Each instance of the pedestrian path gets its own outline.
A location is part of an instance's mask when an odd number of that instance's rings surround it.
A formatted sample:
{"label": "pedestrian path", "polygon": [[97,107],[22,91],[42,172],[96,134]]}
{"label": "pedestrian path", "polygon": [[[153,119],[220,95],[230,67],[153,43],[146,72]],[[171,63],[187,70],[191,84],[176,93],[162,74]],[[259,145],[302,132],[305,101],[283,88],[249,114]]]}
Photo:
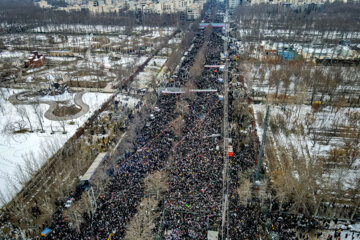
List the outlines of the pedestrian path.
{"label": "pedestrian path", "polygon": [[84,93],[85,92],[76,93],[74,99],[74,103],[82,109],[77,113],[72,115],[62,116],[63,117],[57,116],[53,113],[57,106],[57,103],[54,101],[22,101],[18,99],[19,95],[24,93],[25,92],[20,92],[22,93],[15,94],[9,97],[8,101],[15,105],[28,105],[41,104],[45,104],[49,105],[49,107],[45,113],[44,116],[48,119],[54,121],[65,121],[75,119],[80,117],[87,113],[89,110],[89,105],[88,105],[83,101],[82,97]]}

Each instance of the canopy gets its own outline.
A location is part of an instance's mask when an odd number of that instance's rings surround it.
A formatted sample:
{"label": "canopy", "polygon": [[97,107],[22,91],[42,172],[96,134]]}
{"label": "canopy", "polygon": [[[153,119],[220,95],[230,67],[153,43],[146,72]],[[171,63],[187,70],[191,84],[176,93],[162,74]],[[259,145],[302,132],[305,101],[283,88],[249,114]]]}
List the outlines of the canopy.
{"label": "canopy", "polygon": [[227,148],[228,155],[229,157],[233,157],[233,148],[230,144]]}
{"label": "canopy", "polygon": [[210,240],[218,240],[218,232],[216,231],[208,231],[208,234],[207,239]]}
{"label": "canopy", "polygon": [[46,237],[51,231],[51,229],[47,228],[46,228],[41,232],[41,236],[42,236]]}
{"label": "canopy", "polygon": [[226,66],[224,65],[206,65],[203,67],[208,68],[223,68]]}
{"label": "canopy", "polygon": [[99,153],[98,155],[92,164],[87,171],[80,179],[80,181],[90,181],[90,180],[95,173],[97,169],[99,166],[107,156],[107,153]]}

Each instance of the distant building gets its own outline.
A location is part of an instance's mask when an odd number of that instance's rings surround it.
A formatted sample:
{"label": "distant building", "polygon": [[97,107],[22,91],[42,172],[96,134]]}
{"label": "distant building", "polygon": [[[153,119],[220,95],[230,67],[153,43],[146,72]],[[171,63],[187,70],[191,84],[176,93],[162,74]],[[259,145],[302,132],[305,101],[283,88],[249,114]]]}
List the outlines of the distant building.
{"label": "distant building", "polygon": [[355,61],[359,62],[360,56],[359,52],[349,46],[341,44],[329,47],[319,44],[309,44],[311,45],[303,44],[305,45],[299,44],[291,45],[286,43],[267,41],[262,41],[258,47],[259,58],[276,58],[280,57],[284,60],[297,60],[301,58],[307,61],[319,62],[320,61],[330,61],[334,62],[349,61],[347,62]]}
{"label": "distant building", "polygon": [[24,67],[27,68],[31,67],[38,68],[44,65],[45,63],[45,56],[43,55],[38,54],[38,52],[33,52],[24,63]]}
{"label": "distant building", "polygon": [[[60,7],[56,9],[70,12],[68,11],[81,11],[82,9],[86,9],[93,13],[103,13],[118,12],[122,9],[126,9],[132,11],[148,13],[166,14],[175,13],[181,13],[187,16],[188,19],[195,19],[200,17],[203,7],[207,0],[140,0],[73,0],[65,0],[66,4],[70,4],[66,7]],[[37,4],[41,7],[51,7],[45,0],[41,0],[41,4]],[[237,4],[238,4],[240,0],[230,0]]]}
{"label": "distant building", "polygon": [[231,9],[238,7],[240,4],[240,0],[229,0],[229,8],[233,8]]}
{"label": "distant building", "polygon": [[[323,4],[327,2],[333,3],[333,2],[337,1],[345,3],[347,3],[347,0],[250,0],[250,1],[252,5],[259,4],[273,4],[291,6],[300,6],[312,4]],[[233,0],[228,0],[231,1]]]}
{"label": "distant building", "polygon": [[36,3],[36,5],[40,7],[41,8],[50,8],[51,7],[47,2],[46,0],[41,0],[41,1]]}
{"label": "distant building", "polygon": [[278,55],[284,60],[293,60],[296,54],[297,53],[292,50],[288,49],[279,49],[277,52]]}

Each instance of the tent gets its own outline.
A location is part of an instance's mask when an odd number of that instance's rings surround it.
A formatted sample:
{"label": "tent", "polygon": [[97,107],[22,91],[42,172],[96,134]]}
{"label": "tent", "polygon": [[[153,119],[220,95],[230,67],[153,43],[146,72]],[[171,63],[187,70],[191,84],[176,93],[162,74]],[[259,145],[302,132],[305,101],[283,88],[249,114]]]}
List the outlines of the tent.
{"label": "tent", "polygon": [[51,229],[47,228],[46,228],[41,232],[41,236],[45,237],[48,236],[48,235],[51,231]]}
{"label": "tent", "polygon": [[93,176],[98,168],[101,164],[106,158],[107,157],[107,153],[99,153],[98,155],[92,164],[87,171],[80,179],[80,181],[90,181]]}
{"label": "tent", "polygon": [[234,153],[233,155],[233,148],[230,144],[227,149],[228,155],[229,157],[233,157]]}
{"label": "tent", "polygon": [[216,231],[208,231],[207,239],[210,240],[218,240],[218,232]]}

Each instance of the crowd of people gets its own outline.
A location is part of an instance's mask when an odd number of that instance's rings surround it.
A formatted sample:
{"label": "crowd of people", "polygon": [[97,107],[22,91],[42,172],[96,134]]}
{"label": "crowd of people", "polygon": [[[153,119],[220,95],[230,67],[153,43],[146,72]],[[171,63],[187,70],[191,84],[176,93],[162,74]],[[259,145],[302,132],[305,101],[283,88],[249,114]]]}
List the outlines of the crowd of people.
{"label": "crowd of people", "polygon": [[[109,180],[103,192],[97,200],[97,207],[95,211],[83,214],[79,232],[64,218],[64,208],[59,208],[54,214],[52,220],[47,226],[52,230],[46,239],[107,239],[111,233],[113,239],[124,239],[127,226],[136,213],[139,205],[144,196],[144,178],[157,170],[164,170],[171,160],[169,171],[169,189],[163,195],[158,207],[162,213],[157,220],[157,232],[166,240],[195,239],[207,239],[208,231],[220,231],[222,222],[222,212],[224,197],[223,177],[224,167],[224,146],[223,131],[224,105],[220,96],[224,94],[224,82],[219,80],[226,74],[219,68],[202,68],[201,77],[194,80],[189,75],[189,70],[193,65],[202,46],[206,43],[207,47],[205,65],[222,65],[224,60],[219,57],[224,48],[224,35],[222,29],[199,29],[195,34],[192,46],[181,63],[175,76],[176,87],[184,87],[188,81],[194,81],[193,86],[198,89],[216,89],[218,92],[201,92],[197,93],[160,95],[156,103],[156,110],[151,111],[152,116],[140,124],[140,128],[135,131],[136,136],[131,143],[131,149],[118,156],[116,162],[106,173]],[[299,215],[290,214],[278,210],[282,207],[274,200],[263,202],[256,198],[244,205],[236,192],[239,186],[239,172],[245,172],[255,167],[257,150],[257,142],[251,142],[238,148],[236,140],[234,146],[234,155],[229,162],[229,203],[226,239],[259,239],[266,232],[273,232],[281,239],[308,239],[307,233],[313,229],[320,229],[325,223]],[[180,115],[176,108],[178,101],[183,101],[188,109],[181,116],[185,123],[178,134],[170,127]],[[232,79],[233,73],[237,71],[235,53],[229,50],[230,65],[228,78]],[[208,10],[208,15],[203,19],[208,22],[223,22],[223,17]],[[230,87],[229,96],[229,120],[233,119],[233,93]],[[72,197],[78,200],[83,190],[79,189]],[[249,127],[251,135],[255,127],[250,122]],[[234,131],[230,131],[230,137],[238,137]],[[135,116],[131,114],[130,118],[134,120]],[[175,85],[168,82],[169,87]],[[243,100],[246,101],[246,93]]]}
{"label": "crowd of people", "polygon": [[47,239],[107,239],[110,233],[115,233],[112,239],[121,239],[125,233],[126,225],[136,212],[137,207],[144,195],[144,189],[143,182],[145,177],[155,171],[163,168],[168,157],[172,144],[168,139],[173,138],[173,133],[165,127],[174,120],[175,114],[167,114],[174,112],[175,97],[159,97],[158,104],[160,111],[154,112],[155,118],[150,126],[144,126],[142,130],[138,130],[136,139],[133,143],[133,151],[119,156],[115,167],[109,173],[110,180],[103,193],[97,201],[97,209],[92,215],[85,214],[84,221],[81,225],[81,231],[77,232],[69,226],[69,222],[65,221],[63,217],[63,209],[59,209],[54,215],[53,220],[49,227],[52,231]]}
{"label": "crowd of people", "polygon": [[[162,234],[166,235],[170,231],[171,236],[177,235],[174,239],[205,239],[207,230],[211,228],[216,229],[221,221],[220,215],[222,198],[222,183],[223,153],[220,148],[222,144],[220,137],[208,137],[213,134],[221,134],[221,125],[223,117],[223,106],[218,96],[223,90],[222,83],[217,80],[223,74],[210,68],[202,73],[202,78],[195,81],[197,88],[210,88],[217,89],[219,93],[192,93],[193,96],[163,95],[158,98],[156,106],[159,110],[153,111],[154,119],[149,119],[150,125],[143,125],[143,129],[136,131],[137,135],[133,145],[133,151],[119,157],[116,166],[109,176],[110,180],[104,192],[97,201],[97,208],[95,212],[83,216],[84,220],[81,226],[81,231],[75,231],[63,217],[63,209],[59,209],[55,214],[49,227],[52,231],[46,238],[51,239],[106,239],[110,233],[115,233],[111,239],[120,239],[124,237],[127,223],[134,215],[141,200],[144,196],[144,178],[153,172],[164,168],[171,154],[174,159],[170,168],[169,190],[161,203],[161,207],[166,212],[172,214],[164,214],[164,218],[159,220],[159,225],[163,225]],[[220,35],[214,31],[209,38],[205,40],[205,30],[199,30],[193,42],[194,46],[180,66],[178,75],[185,76],[176,80],[180,86],[184,86],[188,80],[187,73],[195,60],[197,54],[204,42],[208,41],[207,64],[213,64],[219,60],[219,48],[224,44]],[[173,131],[168,127],[178,116],[175,110],[176,104],[179,98],[183,98],[188,102],[189,113],[183,116],[185,123],[181,136],[175,136]],[[176,146],[168,139],[174,139]]]}
{"label": "crowd of people", "polygon": [[[219,92],[215,92],[198,93],[191,97],[186,98],[189,108],[189,114],[184,116],[185,124],[181,138],[173,152],[175,158],[174,163],[171,168],[169,193],[165,197],[164,205],[165,213],[160,222],[164,235],[166,239],[207,239],[207,232],[211,229],[217,230],[218,226],[221,225],[221,212],[223,196],[222,189],[223,182],[222,175],[224,162],[223,157],[222,125],[223,119],[223,104],[219,98],[223,91],[223,83],[218,81],[222,74],[218,69],[204,68],[201,79],[195,79],[195,86],[199,89],[217,89]],[[207,40],[206,65],[219,65],[221,60],[219,50],[223,49],[223,41],[218,33],[213,31],[209,37],[210,40],[206,39],[205,30],[199,32],[194,42],[194,47],[180,69],[180,75],[187,76],[186,72],[196,59],[197,50],[201,48],[205,41]],[[186,84],[187,78],[182,78],[183,84]]]}

